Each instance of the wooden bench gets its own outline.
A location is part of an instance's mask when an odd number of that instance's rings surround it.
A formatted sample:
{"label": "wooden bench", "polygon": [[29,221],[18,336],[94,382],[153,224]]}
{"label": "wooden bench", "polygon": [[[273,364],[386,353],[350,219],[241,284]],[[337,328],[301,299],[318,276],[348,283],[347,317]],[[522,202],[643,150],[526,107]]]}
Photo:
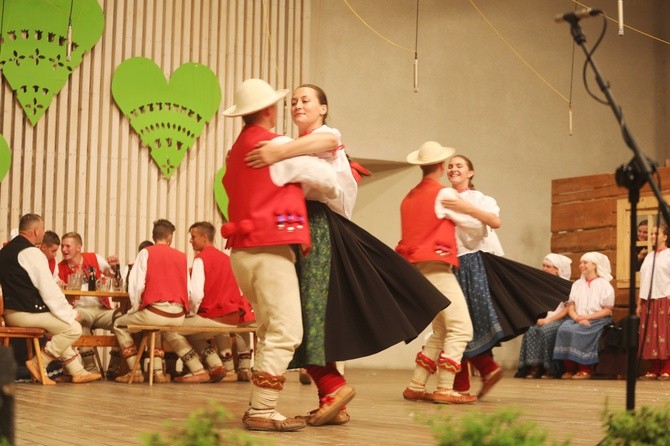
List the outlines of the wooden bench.
{"label": "wooden bench", "polygon": [[3,315],[4,313],[4,300],[0,295],[0,339],[5,347],[9,346],[9,342],[10,338],[18,338],[25,339],[27,348],[28,359],[31,360],[36,356],[40,373],[41,382],[44,386],[48,377],[42,360],[41,351],[41,347],[39,341],[47,334],[45,329],[34,327],[17,327],[5,326]]}
{"label": "wooden bench", "polygon": [[153,366],[154,352],[156,341],[156,333],[168,331],[175,332],[184,335],[208,333],[213,335],[224,334],[235,334],[250,333],[254,336],[258,327],[252,326],[210,327],[161,326],[153,325],[139,325],[130,324],[126,325],[118,325],[118,327],[132,332],[145,332],[138,349],[138,357],[129,376],[128,384],[131,384],[141,362],[142,355],[149,341],[149,384],[153,386]]}

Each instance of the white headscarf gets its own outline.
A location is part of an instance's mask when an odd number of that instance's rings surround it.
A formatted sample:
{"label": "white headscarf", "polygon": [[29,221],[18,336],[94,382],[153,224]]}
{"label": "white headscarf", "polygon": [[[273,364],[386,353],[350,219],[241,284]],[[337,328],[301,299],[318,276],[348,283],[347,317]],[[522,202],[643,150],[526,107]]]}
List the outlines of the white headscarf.
{"label": "white headscarf", "polygon": [[564,279],[569,280],[571,276],[571,266],[572,260],[568,257],[560,254],[550,253],[545,256],[544,261],[547,261],[553,265],[558,269],[559,276]]}
{"label": "white headscarf", "polygon": [[607,281],[611,281],[613,277],[611,274],[611,267],[610,262],[607,256],[601,253],[597,252],[587,252],[581,257],[581,261],[588,261],[594,263],[596,266],[596,274],[601,277],[607,280]]}

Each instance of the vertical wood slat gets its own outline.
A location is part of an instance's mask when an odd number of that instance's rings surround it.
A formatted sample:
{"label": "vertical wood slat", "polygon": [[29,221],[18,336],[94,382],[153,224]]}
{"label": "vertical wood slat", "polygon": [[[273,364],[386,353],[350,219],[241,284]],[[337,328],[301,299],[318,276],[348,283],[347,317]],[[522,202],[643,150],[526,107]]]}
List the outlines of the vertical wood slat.
{"label": "vertical wood slat", "polygon": [[[12,165],[0,188],[0,241],[7,240],[11,228],[18,226],[19,216],[29,212],[42,213],[47,228],[62,234],[70,230],[82,233],[85,251],[98,251],[101,255],[118,254],[123,262],[133,261],[139,241],[149,238],[152,222],[158,218],[168,218],[178,227],[173,246],[189,251],[187,228],[196,220],[208,220],[219,226],[221,218],[213,196],[214,177],[224,162],[226,153],[242,126],[241,118],[224,118],[221,112],[233,103],[235,88],[246,78],[259,77],[269,81],[274,88],[292,88],[304,79],[307,60],[302,60],[308,40],[305,12],[309,10],[309,0],[98,0],[105,14],[105,26],[101,39],[72,74],[43,117],[33,128],[5,80],[0,90],[0,131],[12,149]],[[165,179],[137,134],[115,104],[110,92],[113,71],[126,59],[139,56],[152,58],[169,78],[182,63],[193,62],[205,64],[217,74],[223,97],[219,112],[211,119],[170,180]],[[277,133],[284,132],[282,108],[278,118]],[[290,117],[286,122],[290,135],[292,127]]]}

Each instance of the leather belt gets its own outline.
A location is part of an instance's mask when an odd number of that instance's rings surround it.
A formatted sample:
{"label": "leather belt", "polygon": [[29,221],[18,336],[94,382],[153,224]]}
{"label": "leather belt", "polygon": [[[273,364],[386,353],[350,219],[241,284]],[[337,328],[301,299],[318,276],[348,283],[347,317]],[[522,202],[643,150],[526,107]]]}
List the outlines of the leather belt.
{"label": "leather belt", "polygon": [[182,311],[178,313],[171,313],[163,311],[155,307],[151,306],[146,306],[145,309],[151,312],[164,317],[173,318],[177,318],[185,315],[186,314],[184,310],[182,308]]}

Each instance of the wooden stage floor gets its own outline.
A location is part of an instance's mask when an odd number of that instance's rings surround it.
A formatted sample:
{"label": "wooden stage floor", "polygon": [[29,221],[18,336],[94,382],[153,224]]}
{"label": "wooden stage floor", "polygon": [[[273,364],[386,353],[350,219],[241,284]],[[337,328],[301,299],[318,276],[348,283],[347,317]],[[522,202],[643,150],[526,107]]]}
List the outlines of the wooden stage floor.
{"label": "wooden stage floor", "polygon": [[[404,401],[400,394],[410,379],[410,371],[354,369],[348,368],[346,374],[349,384],[356,388],[357,395],[348,408],[353,419],[345,426],[308,427],[295,433],[256,433],[276,445],[427,445],[436,444],[428,427],[419,420],[437,416],[452,417],[471,411],[491,412],[501,407],[512,406],[521,409],[523,420],[532,420],[545,428],[555,439],[571,438],[571,445],[596,445],[603,437],[600,416],[607,398],[611,408],[625,408],[625,381],[607,380],[575,381],[514,379],[510,370],[486,398],[470,406],[449,406]],[[84,385],[62,384],[47,387],[31,384],[16,384],[16,446],[37,445],[58,446],[83,445],[138,445],[138,433],[161,430],[164,421],[169,420],[178,423],[193,409],[206,406],[208,401],[216,401],[237,417],[229,426],[242,429],[241,417],[248,403],[249,383],[225,383],[192,385],[174,384],[158,384],[150,388],[147,383],[130,385],[107,382],[98,382]],[[302,414],[317,406],[315,386],[300,385],[296,372],[288,372],[286,387],[281,395],[279,410],[286,415]],[[670,403],[670,382],[637,382],[636,407]],[[473,390],[478,388],[478,378],[473,378]]]}

